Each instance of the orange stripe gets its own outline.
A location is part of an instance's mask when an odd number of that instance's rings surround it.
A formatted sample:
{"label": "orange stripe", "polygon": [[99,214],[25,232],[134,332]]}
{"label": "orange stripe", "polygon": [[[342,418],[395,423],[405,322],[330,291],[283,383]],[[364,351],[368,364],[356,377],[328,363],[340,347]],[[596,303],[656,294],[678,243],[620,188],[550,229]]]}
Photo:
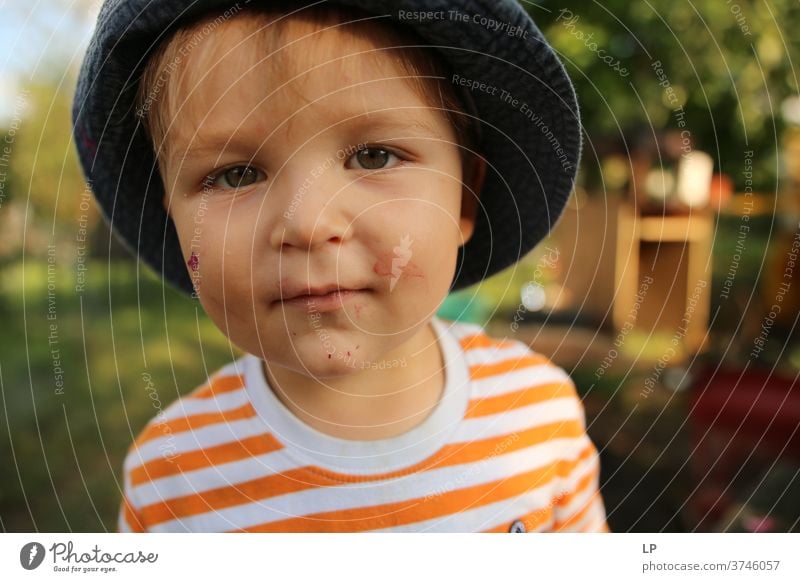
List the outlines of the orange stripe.
{"label": "orange stripe", "polygon": [[466,418],[471,418],[506,412],[518,408],[535,404],[554,399],[574,396],[575,392],[571,385],[563,382],[553,382],[529,387],[506,394],[490,397],[481,398],[470,401],[466,414]]}
{"label": "orange stripe", "polygon": [[200,399],[211,398],[224,393],[232,392],[245,387],[245,380],[243,375],[228,375],[212,378],[209,383],[205,384],[189,394],[189,398],[195,398]]}
{"label": "orange stripe", "polygon": [[141,509],[141,513],[146,523],[150,526],[174,519],[220,510],[225,508],[261,500],[268,497],[292,493],[313,486],[325,486],[331,483],[319,475],[310,475],[300,467],[283,473],[271,475],[225,487],[218,488],[149,505]]}
{"label": "orange stripe", "polygon": [[[559,531],[564,530],[569,528],[581,520],[597,501],[599,497],[599,490],[595,489],[591,496],[582,506],[566,519],[561,519],[554,524],[554,530]],[[591,472],[582,478],[574,491],[570,495],[562,497],[559,501],[565,507],[569,502],[573,500],[588,489],[594,487],[599,470],[596,466]]]}
{"label": "orange stripe", "polygon": [[[435,497],[431,503],[422,498],[412,499],[395,503],[320,513],[268,523],[242,530],[260,532],[335,532],[346,531],[351,532],[369,530],[401,525],[406,525],[481,507],[487,504],[521,495],[530,489],[550,482],[557,477],[566,477],[570,470],[562,463],[553,463],[548,466],[493,482],[460,489]],[[591,455],[591,449],[587,448],[585,453]]]}
{"label": "orange stripe", "polygon": [[144,525],[138,516],[135,510],[125,495],[122,502],[123,506],[123,517],[131,532],[141,533],[145,531]]}
{"label": "orange stripe", "polygon": [[[599,465],[595,462],[591,471],[581,478],[575,486],[575,488],[569,493],[563,492],[558,498],[557,503],[560,508],[565,508],[590,487],[596,483],[599,472]],[[593,460],[597,459],[596,455]]]}
{"label": "orange stripe", "polygon": [[513,347],[519,345],[516,341],[508,339],[497,339],[489,337],[486,333],[479,333],[478,334],[464,337],[459,340],[461,347],[466,351],[483,348],[493,348],[504,349]]}
{"label": "orange stripe", "polygon": [[136,486],[149,481],[173,475],[265,454],[281,449],[283,445],[276,440],[273,435],[268,433],[193,451],[178,453],[173,457],[160,457],[137,467],[130,472],[131,485]]}
{"label": "orange stripe", "polygon": [[433,457],[413,467],[380,475],[354,476],[341,474],[314,467],[295,469],[284,474],[269,475],[246,482],[159,502],[143,508],[142,513],[147,523],[152,525],[165,521],[265,499],[271,496],[297,492],[315,487],[335,486],[343,481],[356,482],[376,481],[445,466],[466,465],[480,461],[490,456],[518,450],[557,438],[574,438],[583,434],[583,429],[576,420],[539,426],[514,435],[505,435],[474,442],[446,445]]}
{"label": "orange stripe", "polygon": [[537,354],[513,357],[502,361],[476,365],[470,367],[470,377],[475,380],[502,374],[534,366],[550,363],[547,357]]}
{"label": "orange stripe", "polygon": [[230,422],[256,416],[256,413],[251,404],[247,403],[241,407],[221,412],[212,412],[180,417],[163,422],[156,422],[147,426],[136,441],[140,445],[154,438],[169,436],[178,432],[183,432],[214,424]]}

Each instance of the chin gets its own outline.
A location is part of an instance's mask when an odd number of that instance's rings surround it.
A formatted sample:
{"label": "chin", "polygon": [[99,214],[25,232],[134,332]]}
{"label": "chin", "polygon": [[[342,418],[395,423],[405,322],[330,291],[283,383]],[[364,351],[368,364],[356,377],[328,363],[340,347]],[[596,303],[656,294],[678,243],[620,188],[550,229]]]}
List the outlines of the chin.
{"label": "chin", "polygon": [[348,376],[360,370],[359,363],[352,359],[348,361],[337,359],[335,355],[324,353],[320,355],[306,356],[301,357],[296,366],[292,366],[296,372],[318,379],[334,379]]}

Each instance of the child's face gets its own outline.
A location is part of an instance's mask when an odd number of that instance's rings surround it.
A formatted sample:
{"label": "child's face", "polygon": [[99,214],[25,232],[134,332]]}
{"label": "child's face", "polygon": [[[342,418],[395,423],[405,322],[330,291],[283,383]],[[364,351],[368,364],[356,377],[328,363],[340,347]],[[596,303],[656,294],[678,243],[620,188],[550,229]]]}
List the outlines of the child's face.
{"label": "child's face", "polygon": [[[428,323],[447,293],[455,272],[458,247],[470,237],[474,223],[474,194],[462,184],[462,164],[455,133],[442,113],[428,105],[401,76],[391,58],[357,55],[308,71],[308,67],[274,67],[242,58],[253,45],[241,43],[235,18],[212,33],[218,42],[205,77],[193,89],[181,89],[179,113],[168,137],[171,156],[161,167],[168,193],[164,202],[176,226],[185,260],[205,311],[234,344],[277,365],[319,377],[344,375],[394,357],[404,343]],[[355,290],[340,299],[318,297],[315,303],[280,299],[332,286]],[[327,59],[344,55],[335,30],[316,35],[314,43],[328,43]],[[292,63],[305,45],[283,51]],[[375,49],[364,40],[362,50]]]}

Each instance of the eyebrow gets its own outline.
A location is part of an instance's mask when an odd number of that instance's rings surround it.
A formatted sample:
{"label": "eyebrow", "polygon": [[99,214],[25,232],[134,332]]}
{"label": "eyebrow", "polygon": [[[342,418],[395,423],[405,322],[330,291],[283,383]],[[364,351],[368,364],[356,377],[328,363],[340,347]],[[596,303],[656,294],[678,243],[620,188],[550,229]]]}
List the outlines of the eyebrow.
{"label": "eyebrow", "polygon": [[[406,114],[401,113],[401,110],[382,111],[366,113],[359,113],[347,117],[337,125],[341,127],[350,126],[356,128],[361,125],[367,131],[383,131],[392,130],[401,132],[403,137],[414,136],[431,136],[441,139],[445,137],[429,123],[420,119],[409,118]],[[184,161],[197,157],[221,152],[223,148],[231,149],[249,142],[250,130],[240,128],[233,136],[230,131],[210,130],[206,132],[196,134],[190,145],[186,148],[178,148],[176,152],[183,152]],[[170,162],[178,155],[173,152],[167,157]],[[255,135],[263,136],[265,132],[252,130]],[[413,111],[418,108],[407,108]]]}

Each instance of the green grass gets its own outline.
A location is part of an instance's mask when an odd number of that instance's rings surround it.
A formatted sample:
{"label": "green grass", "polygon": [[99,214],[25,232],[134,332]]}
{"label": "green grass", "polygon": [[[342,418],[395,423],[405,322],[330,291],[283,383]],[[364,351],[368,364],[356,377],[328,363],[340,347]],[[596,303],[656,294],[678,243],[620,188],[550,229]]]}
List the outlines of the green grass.
{"label": "green grass", "polygon": [[[121,466],[126,450],[140,430],[158,411],[146,388],[142,373],[149,372],[162,407],[201,384],[208,374],[240,355],[202,312],[198,304],[165,287],[152,275],[141,270],[137,296],[136,267],[129,263],[118,263],[110,274],[105,262],[88,264],[88,283],[83,293],[76,293],[72,269],[58,269],[51,279],[56,319],[48,319],[48,284],[46,264],[29,262],[23,270],[21,263],[4,268],[0,292],[0,380],[3,414],[0,418],[0,474],[4,476],[0,492],[0,529],[7,531],[99,531],[115,529],[120,493]],[[57,348],[65,381],[60,394],[55,383],[53,350]],[[57,325],[57,343],[48,343],[52,324]]]}

